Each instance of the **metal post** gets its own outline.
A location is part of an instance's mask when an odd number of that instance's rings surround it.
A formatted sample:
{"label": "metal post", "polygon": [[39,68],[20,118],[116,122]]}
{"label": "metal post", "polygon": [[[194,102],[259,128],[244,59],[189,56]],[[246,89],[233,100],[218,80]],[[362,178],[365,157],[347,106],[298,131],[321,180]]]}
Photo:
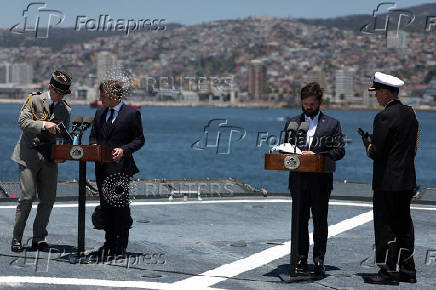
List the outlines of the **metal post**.
{"label": "metal post", "polygon": [[79,187],[78,210],[78,255],[79,257],[83,255],[85,248],[85,214],[86,192],[86,161],[79,161]]}

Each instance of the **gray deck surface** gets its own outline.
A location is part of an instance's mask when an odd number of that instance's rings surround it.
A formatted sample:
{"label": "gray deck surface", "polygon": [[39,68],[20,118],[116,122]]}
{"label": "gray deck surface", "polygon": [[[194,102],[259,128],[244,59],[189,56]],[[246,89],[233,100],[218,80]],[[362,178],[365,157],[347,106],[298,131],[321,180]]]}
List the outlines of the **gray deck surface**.
{"label": "gray deck surface", "polygon": [[[363,283],[362,274],[376,272],[373,250],[374,237],[371,204],[366,202],[331,200],[329,210],[329,234],[333,235],[328,240],[326,260],[328,276],[322,280],[293,284],[282,283],[277,274],[288,271],[289,265],[289,244],[283,244],[290,240],[291,201],[286,197],[236,197],[204,198],[202,202],[192,198],[185,202],[183,198],[167,199],[136,199],[131,205],[134,224],[131,230],[128,250],[130,257],[128,268],[126,259],[96,264],[69,264],[68,253],[74,252],[77,242],[77,202],[57,202],[53,211],[48,229],[49,233],[47,240],[55,249],[48,258],[48,253],[39,253],[39,260],[35,259],[37,252],[11,253],[10,246],[15,209],[15,202],[0,202],[0,224],[3,231],[0,237],[0,287],[31,289],[103,289],[125,287],[137,287],[151,289],[203,289],[207,287],[226,289],[387,289],[396,287],[375,287]],[[412,215],[415,227],[416,243],[415,261],[418,273],[418,284],[400,283],[400,289],[436,289],[436,250],[436,225],[436,205],[413,205]],[[100,247],[104,239],[103,232],[93,229],[90,216],[97,202],[87,201],[86,247],[88,251]],[[37,209],[33,209],[23,239],[31,238],[33,218]],[[339,222],[340,226],[333,228]]]}

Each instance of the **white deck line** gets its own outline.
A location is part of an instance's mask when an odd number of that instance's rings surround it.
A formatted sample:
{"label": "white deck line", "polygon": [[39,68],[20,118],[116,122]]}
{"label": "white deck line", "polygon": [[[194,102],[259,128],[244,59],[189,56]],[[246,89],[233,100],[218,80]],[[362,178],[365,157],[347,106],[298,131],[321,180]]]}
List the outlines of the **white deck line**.
{"label": "white deck line", "polygon": [[[196,201],[198,200],[190,201],[164,201],[160,202],[152,201],[137,201],[131,202],[130,206],[141,206],[164,205],[176,205],[199,204],[209,204],[232,203],[289,203],[293,202],[289,199],[237,199],[233,200],[210,200]],[[362,202],[350,202],[334,201],[330,201],[328,205],[350,206],[372,208],[372,203]],[[54,204],[54,208],[74,208],[78,207],[77,202],[72,202],[64,203],[58,202]],[[411,207],[411,209],[416,210],[421,210],[436,211],[436,206],[416,205]],[[17,208],[15,203],[12,205],[0,205],[0,209],[13,209]],[[87,202],[85,207],[94,207],[100,204],[94,201],[92,202]],[[31,208],[37,208],[37,202],[35,202]]]}
{"label": "white deck line", "polygon": [[[115,288],[128,288],[151,289],[164,289],[171,284],[157,282],[135,281],[104,280],[98,279],[69,278],[48,277],[34,276],[0,276],[0,285],[5,286],[9,286],[11,287],[24,284],[36,284],[65,285],[88,286],[108,287]],[[204,288],[207,289],[211,289],[218,290],[218,288]]]}
{"label": "white deck line", "polygon": [[[218,283],[226,280],[230,277],[234,277],[269,263],[290,254],[290,240],[282,245],[272,247],[258,253],[253,254],[247,257],[205,272],[193,277],[188,278],[171,284],[172,285],[166,289],[204,289]],[[339,234],[352,229],[369,222],[373,219],[373,214],[372,210],[348,219],[344,220],[328,228],[329,233],[328,237],[333,237]],[[313,245],[312,232],[310,235],[310,244]]]}

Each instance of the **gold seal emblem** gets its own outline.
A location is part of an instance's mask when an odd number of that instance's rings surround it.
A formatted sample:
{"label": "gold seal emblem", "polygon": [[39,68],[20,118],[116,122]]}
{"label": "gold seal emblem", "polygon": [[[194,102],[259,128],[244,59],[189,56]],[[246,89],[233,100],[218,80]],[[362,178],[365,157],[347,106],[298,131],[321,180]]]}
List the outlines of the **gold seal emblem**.
{"label": "gold seal emblem", "polygon": [[79,146],[73,146],[70,151],[70,155],[72,159],[78,160],[82,158],[84,153],[83,148]]}
{"label": "gold seal emblem", "polygon": [[295,170],[299,168],[300,164],[300,161],[298,157],[299,156],[293,155],[289,156],[286,156],[284,160],[284,167],[291,170]]}

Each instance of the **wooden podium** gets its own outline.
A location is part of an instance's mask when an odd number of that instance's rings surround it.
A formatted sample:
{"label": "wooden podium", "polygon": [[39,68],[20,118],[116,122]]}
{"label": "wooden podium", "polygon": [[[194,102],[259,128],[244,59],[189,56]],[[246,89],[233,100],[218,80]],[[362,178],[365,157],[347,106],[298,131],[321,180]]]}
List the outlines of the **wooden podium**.
{"label": "wooden podium", "polygon": [[53,145],[52,155],[52,159],[56,162],[68,160],[79,161],[106,162],[110,162],[112,159],[112,148],[104,146],[96,145],[77,145],[66,144],[62,145]]}
{"label": "wooden podium", "polygon": [[319,155],[304,155],[290,154],[270,153],[266,153],[265,156],[265,166],[264,164],[266,170],[287,170],[295,172],[304,172],[327,173],[331,173],[335,171],[336,167],[336,162],[329,158]]}
{"label": "wooden podium", "polygon": [[[319,155],[302,155],[292,154],[268,153],[265,156],[265,161],[264,168],[267,170],[285,170],[293,172],[332,173],[336,170],[335,161],[329,158]],[[289,274],[279,274],[280,279],[288,283],[315,280],[319,277],[313,277],[309,275],[301,274],[297,273],[296,269],[297,263],[297,256],[299,236],[300,231],[299,224],[301,205],[298,201],[301,197],[300,193],[293,194],[291,226],[291,244],[290,267]]]}
{"label": "wooden podium", "polygon": [[[52,152],[52,160],[56,162],[62,162],[66,160],[79,161],[79,187],[78,210],[78,252],[76,257],[70,257],[70,261],[72,263],[75,263],[77,257],[80,257],[83,255],[85,248],[85,214],[86,192],[86,161],[97,162],[112,162],[112,148],[98,145],[78,145],[64,144],[62,145],[53,145]],[[72,262],[71,258],[73,258],[74,262]]]}

